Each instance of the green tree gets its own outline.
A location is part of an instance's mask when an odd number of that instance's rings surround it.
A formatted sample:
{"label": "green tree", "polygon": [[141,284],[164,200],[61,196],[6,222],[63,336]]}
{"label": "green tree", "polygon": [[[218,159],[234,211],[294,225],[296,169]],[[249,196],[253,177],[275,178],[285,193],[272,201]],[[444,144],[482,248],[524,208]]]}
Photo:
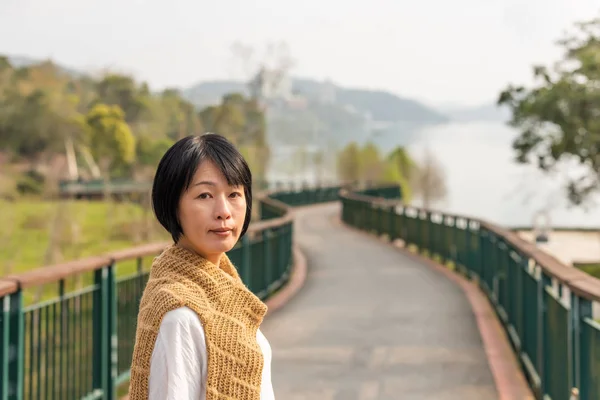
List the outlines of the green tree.
{"label": "green tree", "polygon": [[39,161],[39,156],[45,153],[63,151],[66,139],[80,140],[83,132],[82,116],[77,109],[80,102],[78,96],[69,90],[69,79],[60,74],[54,64],[47,62],[34,66],[13,70],[8,62],[0,62],[0,147],[9,149],[22,158]]}
{"label": "green tree", "polygon": [[220,134],[226,137],[240,148],[244,148],[249,158],[253,158],[253,174],[258,178],[265,178],[270,158],[270,150],[267,142],[265,117],[263,111],[255,100],[246,98],[240,94],[233,93],[224,96],[220,105],[206,107],[199,113],[201,125],[208,131]]}
{"label": "green tree", "polygon": [[136,153],[136,147],[135,138],[124,118],[124,113],[118,105],[108,105],[100,103],[95,105],[89,112],[86,117],[86,121],[88,126],[90,149],[95,159],[98,160],[105,173],[110,172],[122,174],[126,168],[134,162]]}
{"label": "green tree", "polygon": [[173,144],[174,143],[170,138],[153,139],[146,136],[142,136],[137,139],[136,144],[136,158],[139,165],[156,167],[162,157]]}
{"label": "green tree", "polygon": [[387,183],[398,184],[401,188],[402,195],[404,203],[409,204],[412,200],[413,194],[413,190],[411,182],[415,175],[418,167],[416,163],[405,148],[399,146],[390,153],[385,160],[385,165],[383,175],[383,183]]}
{"label": "green tree", "polygon": [[409,180],[416,171],[417,167],[416,163],[405,148],[401,146],[398,146],[389,154],[388,159],[391,163],[395,164],[400,174]]}
{"label": "green tree", "polygon": [[534,65],[533,72],[535,83],[532,88],[510,85],[499,95],[498,104],[508,106],[512,113],[510,125],[520,130],[520,135],[512,142],[517,162],[535,164],[541,171],[548,172],[555,171],[562,161],[568,160],[577,162],[586,172],[569,180],[566,185],[567,197],[573,204],[581,204],[600,188],[600,18],[589,21],[577,23],[575,32],[562,38],[558,43],[564,50],[564,57],[552,68]]}
{"label": "green tree", "polygon": [[[33,169],[44,166],[58,155],[67,155],[69,169],[74,172],[82,161],[88,166],[90,176],[99,177],[98,163],[103,165],[104,172],[116,176],[147,176],[169,144],[185,136],[204,132],[205,128],[224,135],[251,154],[254,176],[265,177],[270,156],[266,135],[265,117],[259,103],[236,93],[224,96],[221,104],[199,111],[176,90],[168,89],[156,94],[151,92],[147,84],[138,82],[132,77],[114,73],[110,73],[98,78],[67,73],[49,60],[22,68],[14,68],[5,57],[0,56],[0,151],[30,163]],[[49,168],[38,168],[48,174]]]}
{"label": "green tree", "polygon": [[361,169],[361,152],[359,147],[355,142],[351,142],[338,154],[337,161],[337,178],[343,182],[358,182],[361,178],[360,167]]}
{"label": "green tree", "polygon": [[384,166],[378,149],[376,145],[369,142],[361,149],[360,158],[360,177],[361,181],[374,184],[380,182],[384,170]]}
{"label": "green tree", "polygon": [[178,91],[173,89],[167,89],[162,92],[159,99],[152,106],[151,114],[159,123],[160,129],[155,136],[160,136],[166,134],[171,140],[177,140],[191,134],[200,134],[203,130],[202,121],[195,108],[191,103],[184,99]]}
{"label": "green tree", "polygon": [[252,172],[254,182],[265,181],[266,179],[266,165],[265,160],[269,158],[268,148],[262,146],[248,145],[240,145],[239,148],[240,152],[246,160]]}
{"label": "green tree", "polygon": [[143,114],[149,107],[149,91],[146,85],[142,85],[138,86],[132,77],[111,73],[104,76],[96,85],[97,100],[94,103],[101,103],[109,105],[118,105],[123,112],[126,122],[130,124],[134,123],[142,118]]}

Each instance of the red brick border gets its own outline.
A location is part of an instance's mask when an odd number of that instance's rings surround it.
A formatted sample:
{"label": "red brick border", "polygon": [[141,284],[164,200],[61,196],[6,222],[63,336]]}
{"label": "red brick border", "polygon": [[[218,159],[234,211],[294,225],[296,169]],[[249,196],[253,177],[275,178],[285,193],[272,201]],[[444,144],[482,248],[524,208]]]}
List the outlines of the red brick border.
{"label": "red brick border", "polygon": [[[458,285],[465,294],[472,308],[481,337],[500,400],[534,400],[535,398],[527,382],[506,334],[487,297],[475,283],[449,269],[443,265],[422,255],[412,252],[396,243],[390,245],[406,256],[437,271]],[[336,217],[335,222],[352,230],[374,238],[376,237],[371,234],[346,224]]]}

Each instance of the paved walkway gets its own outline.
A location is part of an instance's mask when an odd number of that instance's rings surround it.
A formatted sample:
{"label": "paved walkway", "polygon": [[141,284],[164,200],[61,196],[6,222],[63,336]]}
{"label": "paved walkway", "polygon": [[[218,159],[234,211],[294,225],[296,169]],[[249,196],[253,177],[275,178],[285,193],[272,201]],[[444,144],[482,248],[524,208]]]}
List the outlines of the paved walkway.
{"label": "paved walkway", "polygon": [[335,221],[340,205],[333,204],[296,210],[296,239],[307,257],[309,269],[305,286],[285,307],[268,318],[261,328],[273,346],[273,380],[276,397],[287,400],[385,400],[389,399],[424,400],[495,400],[498,396],[471,306],[458,286],[430,268],[419,264],[375,238],[341,226]]}

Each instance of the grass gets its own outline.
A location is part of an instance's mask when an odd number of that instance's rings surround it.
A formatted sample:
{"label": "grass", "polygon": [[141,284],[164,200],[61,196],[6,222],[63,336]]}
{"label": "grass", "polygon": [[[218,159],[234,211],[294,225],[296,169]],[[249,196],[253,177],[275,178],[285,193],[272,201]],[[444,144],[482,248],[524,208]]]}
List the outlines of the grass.
{"label": "grass", "polygon": [[[11,202],[0,200],[0,264],[3,274],[23,272],[49,264],[83,258],[137,245],[150,240],[163,240],[155,223],[146,224],[142,206],[129,203],[112,203],[96,201],[82,201],[58,202],[35,200],[22,200]],[[143,232],[148,232],[145,238]]]}
{"label": "grass", "polygon": [[600,279],[600,262],[597,262],[593,263],[573,263],[575,267],[588,274]]}
{"label": "grass", "polygon": [[[168,240],[167,235],[154,221],[153,214],[144,215],[144,209],[137,204],[82,201],[62,203],[30,199],[17,202],[0,201],[0,268],[15,273],[43,267],[50,258],[55,262],[77,259],[129,247],[149,241]],[[42,397],[53,394],[61,398],[70,396],[79,397],[91,391],[91,380],[93,360],[93,346],[92,291],[58,300],[58,284],[48,284],[43,289],[33,288],[24,291],[25,313],[25,375],[24,389],[27,396]],[[117,282],[118,367],[119,374],[129,369],[135,336],[135,322],[139,298],[145,281],[134,278]],[[136,259],[117,263],[117,275],[122,278],[137,271]],[[93,282],[93,273],[79,274],[80,286],[87,286]],[[66,284],[67,293],[76,287],[75,279],[69,279]],[[117,388],[120,395],[127,393],[128,386],[126,381]],[[145,257],[143,266],[147,271],[153,257]],[[52,300],[40,305],[39,300]]]}
{"label": "grass", "polygon": [[[0,200],[0,277],[10,274],[17,274],[49,265],[98,255],[154,241],[167,240],[166,232],[155,221],[151,212],[138,204],[95,201],[47,201],[36,199],[21,199],[15,202]],[[57,296],[59,282],[41,287],[31,288],[23,291],[25,304]],[[80,288],[93,282],[93,273],[84,273],[66,280],[67,292],[76,288]],[[117,276],[129,274],[136,271],[136,260],[120,262],[117,267]],[[147,268],[150,263],[145,260]]]}

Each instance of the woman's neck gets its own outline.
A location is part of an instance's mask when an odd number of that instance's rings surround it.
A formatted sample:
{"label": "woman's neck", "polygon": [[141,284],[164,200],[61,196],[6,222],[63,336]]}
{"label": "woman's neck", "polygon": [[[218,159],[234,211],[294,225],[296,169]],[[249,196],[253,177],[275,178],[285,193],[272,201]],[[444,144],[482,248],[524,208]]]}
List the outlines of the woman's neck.
{"label": "woman's neck", "polygon": [[190,243],[185,238],[181,238],[175,245],[182,248],[187,250],[203,258],[219,267],[221,258],[223,254],[222,253],[210,255],[205,255],[200,252]]}

